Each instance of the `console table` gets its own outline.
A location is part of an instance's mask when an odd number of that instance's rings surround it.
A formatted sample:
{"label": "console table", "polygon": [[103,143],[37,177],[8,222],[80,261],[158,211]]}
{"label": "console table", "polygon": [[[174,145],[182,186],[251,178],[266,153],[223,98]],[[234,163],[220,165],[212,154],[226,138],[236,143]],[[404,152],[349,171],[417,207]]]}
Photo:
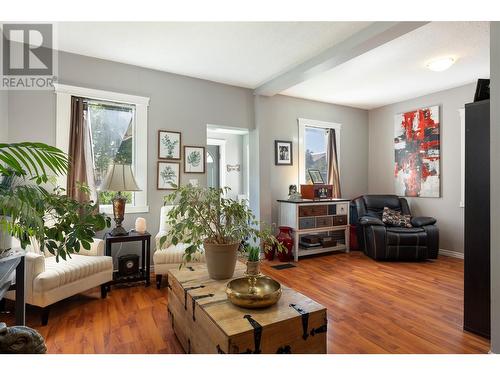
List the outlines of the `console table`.
{"label": "console table", "polygon": [[[334,251],[342,251],[349,252],[349,199],[333,199],[317,200],[301,199],[299,200],[278,200],[280,205],[279,222],[279,226],[286,226],[292,228],[294,244],[293,252],[295,262],[302,256],[323,253]],[[333,237],[337,242],[336,246],[326,247],[321,246],[307,249],[300,246],[300,237],[308,234],[325,234]]]}

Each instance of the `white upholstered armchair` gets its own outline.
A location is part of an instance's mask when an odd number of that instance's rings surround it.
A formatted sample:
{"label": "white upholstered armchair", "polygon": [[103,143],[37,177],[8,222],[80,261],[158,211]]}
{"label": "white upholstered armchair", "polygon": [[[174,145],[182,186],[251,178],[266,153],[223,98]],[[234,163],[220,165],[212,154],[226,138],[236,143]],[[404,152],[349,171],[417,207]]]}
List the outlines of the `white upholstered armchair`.
{"label": "white upholstered armchair", "polygon": [[[81,249],[78,254],[73,254],[65,260],[61,259],[56,263],[56,257],[48,253],[43,253],[36,249],[36,246],[29,246],[27,250],[25,270],[26,303],[42,308],[42,325],[47,325],[50,305],[74,295],[101,285],[101,297],[105,299],[107,292],[106,283],[111,282],[113,275],[113,267],[112,258],[104,255],[104,240],[94,239],[90,250]],[[16,293],[10,292],[6,295],[6,299],[14,299]]]}
{"label": "white upholstered armchair", "polygon": [[[162,276],[167,274],[168,270],[174,268],[178,268],[183,261],[184,252],[188,244],[180,243],[176,245],[166,242],[165,242],[161,248],[160,243],[160,239],[168,233],[169,228],[166,222],[168,212],[175,206],[170,205],[161,207],[159,231],[155,238],[155,251],[153,256],[154,270],[156,277],[156,282],[158,290],[161,286]],[[200,262],[205,262],[205,257],[204,253],[197,253],[193,259],[193,263]]]}

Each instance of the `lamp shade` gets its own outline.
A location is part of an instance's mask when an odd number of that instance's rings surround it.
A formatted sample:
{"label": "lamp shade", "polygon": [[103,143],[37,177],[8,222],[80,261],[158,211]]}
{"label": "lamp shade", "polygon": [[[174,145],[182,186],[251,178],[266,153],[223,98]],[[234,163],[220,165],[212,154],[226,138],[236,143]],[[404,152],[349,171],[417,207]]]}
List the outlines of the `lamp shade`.
{"label": "lamp shade", "polygon": [[136,181],[132,171],[131,165],[125,164],[119,164],[115,163],[110,165],[106,176],[103,182],[100,187],[100,191],[114,191],[118,192],[129,191],[141,191]]}

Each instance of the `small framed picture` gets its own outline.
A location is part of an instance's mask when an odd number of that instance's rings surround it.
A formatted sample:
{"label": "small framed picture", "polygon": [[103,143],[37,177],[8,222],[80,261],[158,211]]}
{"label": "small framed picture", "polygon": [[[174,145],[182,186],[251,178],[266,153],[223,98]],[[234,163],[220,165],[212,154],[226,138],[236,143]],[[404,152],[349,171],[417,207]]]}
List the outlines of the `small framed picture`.
{"label": "small framed picture", "polygon": [[159,130],[158,133],[158,159],[181,160],[181,133],[173,131]]}
{"label": "small framed picture", "polygon": [[184,146],[184,173],[194,173],[205,174],[205,147],[199,146]]}
{"label": "small framed picture", "polygon": [[313,184],[323,184],[325,183],[322,176],[320,171],[316,169],[308,169],[308,172],[310,177]]}
{"label": "small framed picture", "polygon": [[159,161],[157,168],[157,190],[177,190],[180,183],[180,163],[176,162],[167,162]]}
{"label": "small framed picture", "polygon": [[290,141],[285,141],[275,140],[275,165],[293,165],[293,161],[292,142]]}

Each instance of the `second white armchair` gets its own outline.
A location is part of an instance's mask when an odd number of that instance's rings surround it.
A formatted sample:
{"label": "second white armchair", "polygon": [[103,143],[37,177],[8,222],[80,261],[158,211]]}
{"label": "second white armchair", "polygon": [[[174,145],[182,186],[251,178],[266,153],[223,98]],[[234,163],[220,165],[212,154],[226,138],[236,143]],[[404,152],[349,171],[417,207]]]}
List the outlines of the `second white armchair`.
{"label": "second white armchair", "polygon": [[[168,212],[175,206],[169,205],[171,206],[162,206],[160,214],[160,220],[159,231],[155,238],[155,251],[153,257],[154,267],[154,271],[156,275],[156,282],[158,290],[161,286],[163,275],[166,275],[169,269],[176,268],[183,262],[184,251],[189,244],[181,243],[176,245],[166,242],[160,247],[160,239],[168,233],[169,228],[166,222]],[[193,260],[194,263],[199,262],[205,262],[205,257],[204,253],[198,253]]]}

